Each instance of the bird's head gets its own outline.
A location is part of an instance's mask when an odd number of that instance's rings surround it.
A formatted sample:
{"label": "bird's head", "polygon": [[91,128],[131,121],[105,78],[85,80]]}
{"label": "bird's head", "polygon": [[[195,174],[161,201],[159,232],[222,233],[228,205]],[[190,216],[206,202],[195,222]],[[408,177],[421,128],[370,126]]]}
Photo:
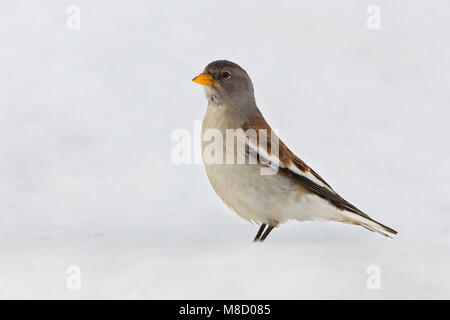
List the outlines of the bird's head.
{"label": "bird's head", "polygon": [[254,102],[254,91],[252,82],[246,71],[238,65],[232,62],[225,60],[218,60],[207,65],[203,72],[193,79],[193,81],[204,86],[205,88],[206,95],[209,101],[216,104],[234,104],[234,105],[247,102]]}

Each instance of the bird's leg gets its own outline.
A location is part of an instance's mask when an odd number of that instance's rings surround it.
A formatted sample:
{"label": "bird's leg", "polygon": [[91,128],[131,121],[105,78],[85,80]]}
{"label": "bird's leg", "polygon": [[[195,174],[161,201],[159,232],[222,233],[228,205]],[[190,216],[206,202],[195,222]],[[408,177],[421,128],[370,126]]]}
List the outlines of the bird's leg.
{"label": "bird's leg", "polygon": [[261,224],[261,225],[254,239],[254,242],[258,241],[260,238],[260,237],[266,226],[266,224]]}
{"label": "bird's leg", "polygon": [[259,240],[261,241],[261,242],[265,240],[271,231],[273,230],[274,226],[269,225],[269,226]]}

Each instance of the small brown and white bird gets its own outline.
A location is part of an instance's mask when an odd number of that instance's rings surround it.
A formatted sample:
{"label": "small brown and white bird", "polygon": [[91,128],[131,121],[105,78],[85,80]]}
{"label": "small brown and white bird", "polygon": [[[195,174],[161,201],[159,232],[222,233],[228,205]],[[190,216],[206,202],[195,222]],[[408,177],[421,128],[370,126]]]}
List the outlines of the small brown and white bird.
{"label": "small brown and white bird", "polygon": [[202,123],[202,151],[207,175],[212,186],[225,203],[243,218],[261,225],[253,241],[264,241],[272,229],[289,220],[324,220],[341,222],[360,226],[388,237],[396,231],[374,220],[336,193],[319,175],[288,149],[272,130],[262,115],[255,102],[253,84],[246,71],[235,63],[224,60],[211,62],[193,81],[204,86],[208,102],[207,111]]}

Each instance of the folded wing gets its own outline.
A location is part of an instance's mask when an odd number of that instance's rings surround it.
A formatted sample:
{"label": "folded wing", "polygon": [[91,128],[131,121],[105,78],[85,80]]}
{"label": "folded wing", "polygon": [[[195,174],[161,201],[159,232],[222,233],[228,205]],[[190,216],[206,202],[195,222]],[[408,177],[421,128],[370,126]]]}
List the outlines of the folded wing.
{"label": "folded wing", "polygon": [[[272,167],[279,170],[279,174],[285,175],[303,186],[311,192],[326,200],[331,204],[342,211],[343,215],[348,218],[350,223],[359,224],[368,229],[383,234],[381,235],[389,236],[379,229],[394,234],[398,232],[372,219],[366,214],[343,198],[332,189],[330,185],[285,146],[283,142],[276,137],[275,133],[271,132],[268,136],[268,141],[261,145],[257,142],[246,139],[246,152],[250,155],[257,155],[258,159],[258,163]],[[277,148],[273,148],[274,137],[278,144]],[[277,152],[272,152],[273,149],[278,149]]]}

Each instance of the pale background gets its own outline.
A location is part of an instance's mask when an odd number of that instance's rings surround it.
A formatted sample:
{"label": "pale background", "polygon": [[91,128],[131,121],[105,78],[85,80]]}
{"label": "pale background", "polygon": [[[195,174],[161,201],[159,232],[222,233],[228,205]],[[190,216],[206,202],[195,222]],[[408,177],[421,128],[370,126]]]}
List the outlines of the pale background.
{"label": "pale background", "polygon": [[[450,1],[244,1],[38,1],[2,1],[0,10],[0,298],[335,298],[339,299],[450,298],[450,109]],[[171,162],[172,132],[179,127],[192,130],[194,121],[201,121],[207,104],[202,88],[191,81],[211,60],[229,59],[243,66],[253,79],[258,106],[289,147],[321,174],[338,192],[372,216],[400,232],[394,241],[359,228],[335,223],[289,223],[274,231],[263,245],[250,242],[258,228],[240,219],[221,202],[209,185],[202,164],[175,165]],[[68,30],[66,8],[73,3],[81,7],[81,30]],[[374,3],[381,8],[381,30],[368,30],[366,8]],[[73,264],[81,268],[81,290],[68,290],[66,269]],[[377,265],[381,271],[381,290],[369,290],[366,285],[368,266]]]}

